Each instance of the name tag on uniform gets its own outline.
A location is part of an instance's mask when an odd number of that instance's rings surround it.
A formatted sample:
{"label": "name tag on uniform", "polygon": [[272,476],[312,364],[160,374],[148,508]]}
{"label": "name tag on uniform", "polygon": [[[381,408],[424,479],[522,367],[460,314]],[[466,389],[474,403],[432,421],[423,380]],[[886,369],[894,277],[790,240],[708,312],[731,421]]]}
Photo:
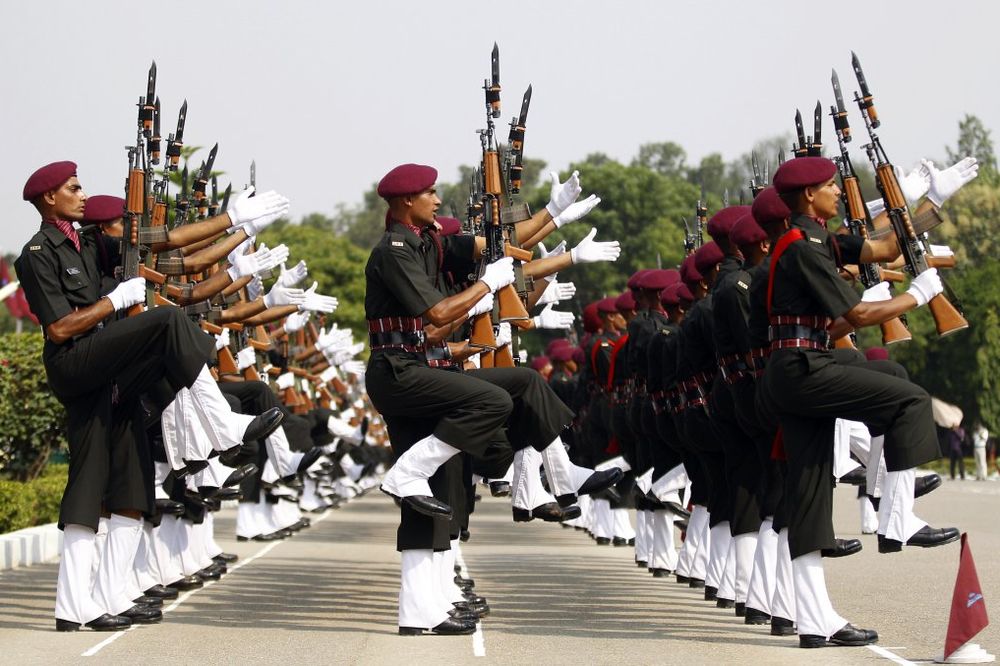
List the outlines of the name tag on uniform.
{"label": "name tag on uniform", "polygon": [[30,246],[29,249],[30,251],[34,251],[41,250],[41,246],[39,245],[33,245],[35,246]]}
{"label": "name tag on uniform", "polygon": [[742,288],[746,290],[749,288],[747,284],[742,281],[738,281],[737,284]]}
{"label": "name tag on uniform", "polygon": [[823,244],[823,240],[818,238],[810,237],[809,236],[809,241],[819,244]]}
{"label": "name tag on uniform", "polygon": [[400,241],[391,241],[391,245],[398,247],[404,247],[404,242]]}
{"label": "name tag on uniform", "polygon": [[67,269],[67,273],[74,276],[79,274],[81,273],[81,269],[74,267],[72,267]]}

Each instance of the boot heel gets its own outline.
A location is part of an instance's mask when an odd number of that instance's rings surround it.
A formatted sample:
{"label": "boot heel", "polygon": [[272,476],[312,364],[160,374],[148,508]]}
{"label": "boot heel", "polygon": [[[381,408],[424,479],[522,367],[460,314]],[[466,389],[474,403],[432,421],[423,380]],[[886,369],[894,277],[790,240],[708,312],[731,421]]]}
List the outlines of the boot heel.
{"label": "boot heel", "polygon": [[398,630],[399,635],[406,636],[418,636],[423,634],[424,629],[417,627],[399,627]]}
{"label": "boot heel", "polygon": [[80,630],[80,623],[60,619],[56,619],[56,631],[61,632],[72,632]]}

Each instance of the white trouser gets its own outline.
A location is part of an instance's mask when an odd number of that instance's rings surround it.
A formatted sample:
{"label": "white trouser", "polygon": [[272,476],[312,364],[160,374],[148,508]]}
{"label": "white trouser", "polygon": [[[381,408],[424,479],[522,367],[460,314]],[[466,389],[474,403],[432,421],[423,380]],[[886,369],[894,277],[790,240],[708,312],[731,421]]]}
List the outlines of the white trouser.
{"label": "white trouser", "polygon": [[580,467],[571,462],[561,439],[557,438],[542,451],[541,457],[552,494],[557,497],[575,494],[593,473],[591,469]]}
{"label": "white trouser", "polygon": [[870,499],[867,495],[861,495],[858,499],[861,529],[862,534],[872,534],[877,532],[878,526],[878,515],[874,508]]}
{"label": "white trouser", "polygon": [[300,508],[304,511],[314,511],[327,505],[319,495],[319,489],[318,482],[310,476],[306,475],[303,481],[304,488],[299,501]]}
{"label": "white trouser", "polygon": [[796,622],[799,635],[819,635],[828,638],[841,629],[847,624],[847,620],[836,613],[830,600],[825,582],[821,552],[814,551],[792,560],[797,614]]}
{"label": "white trouser", "polygon": [[788,542],[788,528],[782,528],[778,535],[777,546],[777,558],[775,570],[775,585],[773,595],[771,599],[771,616],[789,620],[794,622],[796,618],[796,600],[794,580]]}
{"label": "white trouser", "polygon": [[222,451],[242,444],[243,436],[247,429],[254,419],[253,416],[236,413],[232,410],[206,366],[201,371],[189,390],[191,406],[214,449]]}
{"label": "white trouser", "polygon": [[236,525],[236,536],[249,539],[262,534],[259,525],[257,505],[258,507],[258,502],[250,501],[241,501],[238,505]]}
{"label": "white trouser", "polygon": [[574,527],[581,527],[590,530],[593,501],[589,496],[582,496],[578,498],[578,503],[581,513],[580,517],[564,522]]}
{"label": "white trouser", "polygon": [[142,521],[113,513],[108,521],[108,530],[97,575],[94,584],[94,598],[103,606],[109,609],[109,613],[117,615],[131,608],[135,604],[127,594],[127,579],[133,566],[142,531]]}
{"label": "white trouser", "polygon": [[592,533],[596,538],[612,538],[614,529],[612,512],[609,501],[604,499],[592,498],[593,510]]}
{"label": "white trouser", "polygon": [[675,517],[671,512],[664,510],[652,511],[652,547],[650,559],[648,560],[649,568],[673,571],[678,568],[678,554],[674,544],[674,523]]}
{"label": "white trouser", "polygon": [[78,524],[68,524],[64,527],[62,547],[57,580],[55,611],[55,618],[83,624],[89,622],[108,612],[95,598],[93,592],[93,573],[98,554],[95,546],[96,534],[94,530]]}
{"label": "white trouser", "polygon": [[644,510],[640,510],[636,512],[635,547],[635,560],[648,563],[652,556],[652,544],[653,540],[652,525],[652,511]]}
{"label": "white trouser", "polygon": [[428,481],[440,466],[460,451],[444,442],[432,434],[420,440],[400,456],[382,480],[382,488],[393,495],[403,497],[420,495],[433,496]]}
{"label": "white trouser", "polygon": [[897,540],[905,543],[912,535],[928,524],[913,514],[914,499],[915,469],[909,469],[898,472],[887,472],[882,487],[882,496],[879,507],[879,523],[878,532],[888,538]]}
{"label": "white trouser", "polygon": [[401,580],[399,596],[399,605],[398,626],[431,629],[449,618],[446,610],[441,607],[435,587],[440,578],[434,566],[433,550],[429,549],[415,549],[401,551]]}
{"label": "white trouser", "polygon": [[[512,484],[512,505],[517,508],[529,511],[543,503],[553,501],[545,491],[541,483],[539,470],[542,463],[542,455],[532,447],[527,447],[514,453]],[[544,497],[544,501],[540,500]]]}
{"label": "white trouser", "polygon": [[723,521],[710,528],[710,534],[709,559],[705,579],[706,586],[718,588],[722,581],[729,552],[731,538],[730,523],[727,521]]}
{"label": "white trouser", "polygon": [[682,464],[676,466],[664,474],[653,482],[651,488],[654,495],[661,501],[679,501],[679,497],[678,493],[686,487],[688,480],[685,469]]}
{"label": "white trouser", "polygon": [[770,600],[774,587],[775,570],[777,555],[777,544],[778,536],[772,529],[773,522],[772,518],[765,518],[762,523],[757,535],[757,542],[754,554],[753,568],[748,585],[746,606],[770,615]]}
{"label": "white trouser", "polygon": [[[440,552],[442,560],[440,568],[441,582],[441,586],[450,603],[465,601],[462,591],[455,582],[455,565],[457,553],[460,547],[459,540],[456,539],[451,541],[451,547],[449,550]],[[448,611],[452,608],[449,604]]]}
{"label": "white trouser", "polygon": [[279,426],[264,440],[268,458],[272,462],[279,478],[296,474],[304,453],[293,452],[290,448],[286,433],[284,431],[283,427]]}
{"label": "white trouser", "polygon": [[860,466],[850,455],[854,447],[853,442],[856,436],[866,441],[870,439],[867,427],[863,423],[842,419],[835,419],[833,461],[832,469],[834,478],[839,479],[846,474]]}
{"label": "white trouser", "polygon": [[735,581],[736,566],[735,547],[735,538],[730,536],[726,559],[721,578],[719,582],[717,594],[718,598],[734,601],[736,596]]}
{"label": "white trouser", "polygon": [[612,530],[614,536],[628,540],[635,539],[636,533],[630,522],[629,513],[628,509],[612,509],[611,512],[613,519],[613,525]]}
{"label": "white trouser", "polygon": [[178,518],[165,515],[161,517],[161,524],[152,531],[152,542],[161,585],[168,585],[184,577],[179,565],[179,558],[176,562],[173,555],[173,532]]}
{"label": "white trouser", "polygon": [[133,562],[133,566],[126,571],[125,580],[125,594],[128,599],[136,599],[143,595],[143,591],[157,583],[152,574],[149,561],[151,554],[146,535],[147,531],[147,523],[142,520],[143,524],[140,530],[136,551]]}
{"label": "white trouser", "polygon": [[758,533],[746,533],[734,537],[733,553],[735,557],[735,602],[740,603],[746,603],[748,599],[750,579],[754,563]]}
{"label": "white trouser", "polygon": [[867,461],[862,458],[866,465],[866,484],[867,492],[873,497],[881,497],[885,474],[887,473],[883,454],[884,436],[879,436],[875,437],[871,437],[869,455]]}
{"label": "white trouser", "polygon": [[701,505],[695,505],[691,513],[684,543],[679,556],[678,571],[683,575],[700,580],[705,580],[708,561],[708,555],[710,536],[708,525],[710,517],[706,508]]}
{"label": "white trouser", "polygon": [[975,446],[973,450],[976,467],[976,480],[986,480],[988,476],[988,471],[986,453],[986,448]]}
{"label": "white trouser", "polygon": [[[184,444],[182,433],[183,412],[178,417],[178,396],[182,393],[186,393],[188,389],[184,388],[175,396],[174,400],[164,408],[161,414],[161,427],[162,439],[169,467],[176,470],[181,470],[186,467],[182,459],[188,457]],[[158,479],[157,487],[163,480]]]}

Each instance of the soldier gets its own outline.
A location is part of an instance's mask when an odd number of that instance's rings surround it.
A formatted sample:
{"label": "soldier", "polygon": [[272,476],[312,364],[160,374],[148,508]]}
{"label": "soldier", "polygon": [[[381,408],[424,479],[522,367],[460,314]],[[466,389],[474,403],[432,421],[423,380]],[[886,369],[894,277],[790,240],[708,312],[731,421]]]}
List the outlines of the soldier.
{"label": "soldier", "polygon": [[[877,641],[876,631],[855,628],[834,611],[826,590],[820,550],[836,546],[831,521],[832,491],[831,465],[834,418],[857,420],[885,433],[885,453],[890,479],[883,502],[913,504],[913,467],[939,457],[927,392],[909,382],[856,366],[840,364],[828,349],[830,338],[840,337],[854,327],[877,324],[924,304],[943,290],[934,269],[916,276],[906,293],[882,302],[862,302],[860,297],[841,277],[837,269],[847,263],[893,260],[898,253],[867,242],[832,240],[824,221],[836,215],[841,191],[835,183],[836,164],[824,158],[806,157],[785,162],[774,176],[774,187],[791,211],[790,226],[772,252],[766,303],[771,326],[771,352],[758,392],[758,400],[770,405],[779,417],[788,469],[785,500],[789,510],[789,544],[793,570],[800,647],[820,647],[827,644],[866,645]],[[933,530],[925,525],[905,540],[912,545],[933,546],[955,541],[959,535],[955,528]]]}

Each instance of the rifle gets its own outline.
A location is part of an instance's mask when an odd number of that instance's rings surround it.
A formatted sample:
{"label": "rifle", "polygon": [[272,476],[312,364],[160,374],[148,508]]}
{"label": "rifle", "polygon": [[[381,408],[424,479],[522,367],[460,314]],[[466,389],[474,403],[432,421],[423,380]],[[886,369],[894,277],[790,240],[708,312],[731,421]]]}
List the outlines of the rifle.
{"label": "rifle", "polygon": [[[845,212],[845,222],[850,232],[867,240],[869,239],[868,229],[871,224],[870,216],[863,200],[857,175],[849,155],[847,144],[851,140],[850,127],[842,96],[837,73],[833,70],[832,79],[836,105],[831,107],[840,155],[834,158],[841,180],[841,197]],[[911,340],[912,336],[901,318],[896,317],[881,324],[883,344],[890,345],[898,342]],[[873,287],[883,280],[879,265],[872,263],[861,263],[859,267],[859,278],[866,289]]]}
{"label": "rifle", "polygon": [[[856,54],[852,53],[852,64],[862,93],[855,92],[854,98],[863,115],[870,142],[863,147],[875,170],[876,183],[884,201],[891,225],[898,239],[907,270],[913,276],[919,275],[930,268],[931,259],[922,237],[918,236],[912,224],[905,199],[895,174],[894,167],[890,162],[875,130],[880,124],[871,93]],[[968,327],[968,322],[957,307],[942,293],[929,300],[928,306],[934,319],[938,335],[944,336]]]}
{"label": "rifle", "polygon": [[767,179],[766,175],[762,175],[758,159],[755,151],[751,151],[751,167],[752,175],[749,184],[751,195],[755,199],[767,186]]}
{"label": "rifle", "polygon": [[803,126],[801,113],[797,108],[795,116],[795,125],[796,129],[797,143],[793,143],[792,148],[792,153],[795,158],[803,157],[808,155],[808,145]]}

